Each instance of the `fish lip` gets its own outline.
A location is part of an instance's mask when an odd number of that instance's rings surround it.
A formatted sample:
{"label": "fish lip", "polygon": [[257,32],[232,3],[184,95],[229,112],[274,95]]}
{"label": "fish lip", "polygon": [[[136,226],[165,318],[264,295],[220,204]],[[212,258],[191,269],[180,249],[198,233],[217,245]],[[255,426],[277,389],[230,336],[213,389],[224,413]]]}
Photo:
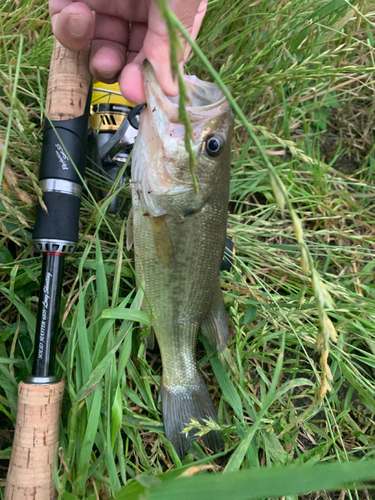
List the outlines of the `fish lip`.
{"label": "fish lip", "polygon": [[[146,58],[143,62],[144,83],[147,102],[151,102],[151,96],[161,108],[163,108],[164,112],[172,122],[178,122],[178,96],[175,98],[171,98],[165,95],[160,86],[150,62]],[[201,118],[195,115],[204,114],[208,111],[215,109],[226,103],[227,99],[225,95],[220,88],[221,98],[214,100],[210,103],[205,105],[195,105],[191,103],[186,105],[187,110],[191,121],[199,121]]]}

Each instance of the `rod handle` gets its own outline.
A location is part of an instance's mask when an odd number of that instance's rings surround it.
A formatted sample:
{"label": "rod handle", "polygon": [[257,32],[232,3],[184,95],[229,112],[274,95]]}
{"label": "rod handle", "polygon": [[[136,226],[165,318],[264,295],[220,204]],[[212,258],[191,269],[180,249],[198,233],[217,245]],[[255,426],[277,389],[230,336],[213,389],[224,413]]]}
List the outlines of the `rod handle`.
{"label": "rod handle", "polygon": [[[5,490],[5,500],[48,500],[57,498],[53,478],[53,464],[55,456],[55,449],[58,442],[60,415],[64,386],[64,382],[53,384],[33,384],[20,382],[18,393],[18,408],[14,441]],[[80,158],[85,159],[85,147],[87,132],[87,102],[90,90],[91,78],[88,67],[89,49],[78,53],[68,50],[55,40],[51,62],[47,94],[46,112],[53,125],[49,125],[50,129],[59,128],[61,135],[65,129],[71,132],[75,151],[79,151]],[[42,154],[48,175],[40,176],[41,179],[55,179],[68,181],[59,184],[60,191],[53,188],[42,189],[49,193],[60,193],[62,187],[74,188],[75,176],[73,166],[69,164],[61,150],[59,137],[49,136],[49,140],[44,142]],[[51,146],[50,153],[45,153],[46,143]],[[48,164],[52,164],[52,170],[48,170]],[[59,220],[55,224],[61,224]],[[72,155],[76,163],[76,158]],[[69,174],[65,175],[66,170]]]}
{"label": "rod handle", "polygon": [[79,52],[74,52],[64,47],[55,39],[50,67],[46,105],[46,112],[50,120],[55,121],[70,120],[82,116],[85,112],[86,105],[90,89],[91,77],[89,70],[89,48]]}
{"label": "rod handle", "polygon": [[18,408],[12,454],[8,471],[5,495],[5,500],[50,500],[57,498],[53,477],[53,464],[55,456],[55,451],[59,436],[59,426],[61,407],[64,389],[64,381],[55,384],[45,385],[28,384],[20,382],[18,390]]}

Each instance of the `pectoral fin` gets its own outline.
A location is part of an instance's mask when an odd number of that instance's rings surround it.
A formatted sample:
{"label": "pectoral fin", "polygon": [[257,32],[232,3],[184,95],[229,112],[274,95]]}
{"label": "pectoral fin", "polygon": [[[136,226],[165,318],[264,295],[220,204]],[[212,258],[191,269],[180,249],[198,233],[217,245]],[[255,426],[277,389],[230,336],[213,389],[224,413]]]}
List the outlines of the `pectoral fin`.
{"label": "pectoral fin", "polygon": [[228,331],[228,325],[225,307],[221,288],[218,280],[213,296],[211,308],[201,325],[201,328],[204,335],[217,352],[221,352],[225,349],[228,339],[229,334]]}
{"label": "pectoral fin", "polygon": [[163,267],[170,267],[172,260],[172,243],[170,238],[165,220],[165,216],[161,216],[157,217],[149,217],[150,224],[152,233],[155,251],[157,256],[158,260]]}
{"label": "pectoral fin", "polygon": [[132,206],[129,212],[128,219],[127,218],[126,237],[126,245],[128,252],[131,249],[134,243],[134,233],[133,218],[134,220],[133,206]]}

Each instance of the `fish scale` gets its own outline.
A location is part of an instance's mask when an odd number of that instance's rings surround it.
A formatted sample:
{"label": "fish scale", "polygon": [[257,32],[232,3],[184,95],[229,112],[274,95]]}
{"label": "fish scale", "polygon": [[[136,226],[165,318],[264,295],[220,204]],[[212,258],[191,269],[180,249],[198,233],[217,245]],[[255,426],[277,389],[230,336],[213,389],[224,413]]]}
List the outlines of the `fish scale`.
{"label": "fish scale", "polygon": [[[199,186],[198,195],[194,192],[188,156],[184,148],[183,135],[179,136],[171,120],[175,119],[177,105],[162,94],[150,67],[146,63],[145,74],[148,109],[142,113],[139,133],[134,150],[132,167],[133,185],[133,220],[135,267],[138,282],[143,284],[145,292],[144,309],[152,314],[152,324],[161,352],[163,369],[162,380],[162,404],[165,433],[182,459],[194,438],[192,430],[187,436],[182,430],[192,417],[201,422],[206,418],[217,419],[217,414],[196,362],[196,344],[199,327],[217,350],[224,348],[228,334],[224,305],[219,282],[219,272],[225,245],[230,173],[230,139],[233,121],[231,110],[217,87],[195,78],[189,88],[194,109],[187,108],[194,120],[195,140],[193,147],[197,160],[196,174]],[[205,149],[205,142],[213,131],[224,139],[220,158],[210,158]],[[211,450],[217,451],[223,446],[219,432],[212,431],[202,438]],[[202,106],[196,106],[202,99],[200,91],[201,86],[212,90],[216,101],[207,104],[207,91]]]}

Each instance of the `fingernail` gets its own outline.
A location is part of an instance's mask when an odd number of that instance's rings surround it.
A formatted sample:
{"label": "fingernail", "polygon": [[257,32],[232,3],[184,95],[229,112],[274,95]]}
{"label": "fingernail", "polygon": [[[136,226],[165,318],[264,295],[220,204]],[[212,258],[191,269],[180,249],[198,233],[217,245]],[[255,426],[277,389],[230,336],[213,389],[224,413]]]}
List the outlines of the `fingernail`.
{"label": "fingernail", "polygon": [[90,21],[87,17],[80,14],[71,14],[68,16],[67,23],[67,28],[72,35],[75,36],[82,36],[86,34],[88,30],[90,25]]}

